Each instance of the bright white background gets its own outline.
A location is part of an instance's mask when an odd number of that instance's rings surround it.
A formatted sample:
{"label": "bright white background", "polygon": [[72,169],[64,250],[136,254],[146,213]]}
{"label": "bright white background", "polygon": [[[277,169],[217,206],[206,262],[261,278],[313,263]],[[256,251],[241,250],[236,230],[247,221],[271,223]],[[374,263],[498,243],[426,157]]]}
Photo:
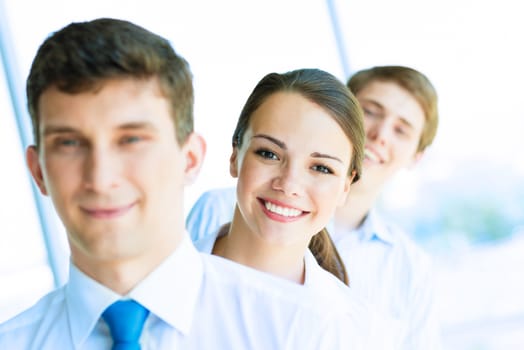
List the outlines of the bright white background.
{"label": "bright white background", "polygon": [[[387,190],[380,204],[390,215],[405,226],[437,262],[441,310],[446,349],[522,349],[524,345],[524,274],[519,271],[524,264],[524,136],[524,115],[522,91],[524,53],[522,12],[514,1],[421,0],[334,0],[351,71],[382,64],[409,65],[426,73],[439,91],[441,121],[436,141],[418,168],[401,173]],[[195,113],[196,128],[207,140],[208,152],[201,176],[186,192],[186,212],[203,190],[235,184],[228,174],[230,139],[237,118],[245,100],[256,83],[266,73],[308,67],[322,68],[346,81],[326,1],[275,0],[255,1],[115,1],[3,0],[19,69],[15,73],[23,84],[37,48],[49,33],[71,22],[107,16],[131,20],[168,38],[178,52],[190,62],[194,76],[196,98]],[[53,286],[27,176],[3,75],[0,71],[0,155],[2,162],[0,190],[0,321],[29,305]],[[60,240],[65,258],[67,253],[63,232],[57,232],[56,239]]]}

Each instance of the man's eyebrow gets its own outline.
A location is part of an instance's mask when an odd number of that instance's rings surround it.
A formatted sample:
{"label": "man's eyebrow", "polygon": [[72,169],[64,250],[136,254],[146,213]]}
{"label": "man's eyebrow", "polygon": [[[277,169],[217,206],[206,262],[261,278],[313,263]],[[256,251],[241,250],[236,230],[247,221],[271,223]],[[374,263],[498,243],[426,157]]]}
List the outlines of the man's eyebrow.
{"label": "man's eyebrow", "polygon": [[372,99],[362,98],[362,100],[361,104],[363,102],[371,104],[375,107],[380,108],[378,109],[384,110],[384,106],[380,103],[377,101]]}
{"label": "man's eyebrow", "polygon": [[311,155],[311,157],[316,158],[325,158],[332,159],[341,163],[343,163],[341,159],[335,156],[330,155],[317,152],[313,152]]}
{"label": "man's eyebrow", "polygon": [[[376,107],[382,110],[383,111],[384,110],[384,106],[378,102],[372,99],[369,99],[363,98],[362,101],[363,102],[371,104]],[[411,129],[414,129],[414,127],[412,123],[409,120],[402,116],[398,116],[402,124]]]}
{"label": "man's eyebrow", "polygon": [[152,123],[148,122],[128,122],[118,126],[117,128],[123,130],[129,130],[144,129],[155,130],[157,129]]}
{"label": "man's eyebrow", "polygon": [[252,137],[253,138],[262,138],[267,140],[275,144],[279,147],[285,150],[287,148],[286,144],[282,141],[275,138],[266,134],[257,134]]}
{"label": "man's eyebrow", "polygon": [[[42,133],[44,137],[50,135],[56,134],[73,133],[77,133],[81,131],[70,126],[60,126],[50,125],[45,127]],[[156,127],[152,123],[148,122],[129,122],[118,125],[116,129],[121,130],[134,130],[141,129],[156,130]]]}
{"label": "man's eyebrow", "polygon": [[414,127],[412,123],[405,118],[401,116],[399,116],[399,118],[402,124],[409,128],[410,129],[414,129]]}
{"label": "man's eyebrow", "polygon": [[52,126],[46,126],[43,131],[42,133],[43,137],[55,134],[74,133],[78,131],[72,127],[66,126],[56,126],[50,125]]}

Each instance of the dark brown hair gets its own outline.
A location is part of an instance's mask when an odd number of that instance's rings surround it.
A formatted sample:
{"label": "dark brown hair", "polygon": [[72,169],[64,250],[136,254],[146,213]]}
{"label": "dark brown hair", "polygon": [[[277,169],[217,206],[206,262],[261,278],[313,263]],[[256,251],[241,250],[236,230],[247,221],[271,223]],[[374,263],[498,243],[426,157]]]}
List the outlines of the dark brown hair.
{"label": "dark brown hair", "polygon": [[[275,93],[283,91],[297,93],[321,107],[337,122],[348,138],[352,145],[352,157],[348,171],[348,176],[354,175],[353,182],[358,180],[361,174],[365,135],[364,134],[362,111],[355,97],[343,83],[331,74],[318,69],[299,69],[282,74],[272,73],[265,76],[256,86],[249,97],[241,113],[232,139],[233,147],[241,147],[245,132],[249,125],[251,116],[267,98]],[[344,264],[326,230],[324,229],[312,237],[309,247],[319,264],[325,269],[347,284],[348,280]]]}
{"label": "dark brown hair", "polygon": [[345,265],[336,248],[327,230],[325,228],[311,238],[309,246],[310,251],[312,252],[320,266],[340,279],[344,284],[349,285],[349,280]]}
{"label": "dark brown hair", "polygon": [[333,119],[337,122],[352,144],[352,157],[347,174],[355,173],[354,182],[361,176],[365,137],[364,133],[362,111],[355,97],[344,84],[330,73],[317,69],[299,69],[282,74],[276,73],[271,73],[262,78],[248,98],[239,117],[232,139],[233,147],[241,147],[243,136],[248,126],[252,114],[267,98],[275,93],[282,91],[295,92],[318,105],[330,114]]}
{"label": "dark brown hair", "polygon": [[40,145],[38,105],[40,96],[46,89],[55,86],[62,92],[73,94],[98,89],[106,79],[123,78],[144,79],[157,78],[162,92],[170,102],[178,143],[182,145],[193,130],[193,95],[192,76],[187,62],[175,52],[168,41],[160,36],[130,22],[115,19],[103,18],[87,22],[73,23],[54,33],[40,46],[33,61],[27,81],[26,88],[29,112],[32,120],[36,147]]}

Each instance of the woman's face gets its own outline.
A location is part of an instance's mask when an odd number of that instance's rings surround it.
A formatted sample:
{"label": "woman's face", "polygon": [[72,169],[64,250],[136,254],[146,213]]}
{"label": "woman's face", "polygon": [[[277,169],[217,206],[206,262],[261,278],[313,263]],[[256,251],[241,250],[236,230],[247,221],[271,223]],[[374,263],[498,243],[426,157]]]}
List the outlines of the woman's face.
{"label": "woman's face", "polygon": [[240,149],[235,148],[231,157],[230,171],[233,177],[238,177],[237,190],[238,204],[241,214],[239,219],[244,221],[244,226],[248,232],[272,244],[287,245],[302,244],[307,246],[311,237],[327,225],[336,208],[344,202],[350,187],[351,179],[347,176],[352,154],[352,144],[337,122],[323,109],[298,93],[290,92],[279,92],[272,95],[252,114],[249,125],[243,137]]}

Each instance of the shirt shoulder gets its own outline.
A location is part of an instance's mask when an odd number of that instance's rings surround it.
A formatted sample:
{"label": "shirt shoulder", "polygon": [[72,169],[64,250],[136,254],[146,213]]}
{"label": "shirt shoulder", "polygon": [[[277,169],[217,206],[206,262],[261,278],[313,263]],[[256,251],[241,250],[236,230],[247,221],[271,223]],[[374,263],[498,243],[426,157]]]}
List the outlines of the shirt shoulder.
{"label": "shirt shoulder", "polygon": [[347,307],[349,312],[353,314],[353,308],[357,308],[362,306],[359,297],[353,294],[349,287],[336,277],[336,276],[322,268],[318,263],[312,253],[308,250],[305,256],[306,277],[305,286],[313,290],[322,297],[322,300],[331,304],[338,305],[338,307]]}
{"label": "shirt shoulder", "polygon": [[0,349],[26,349],[50,332],[51,328],[56,327],[61,327],[63,324],[55,322],[59,316],[65,309],[65,301],[64,286],[42,297],[36,304],[10,319],[0,325]]}
{"label": "shirt shoulder", "polygon": [[200,252],[204,253],[211,254],[219,233],[217,229],[214,234],[210,234],[199,239],[193,242],[194,245],[196,249]]}
{"label": "shirt shoulder", "polygon": [[255,294],[259,296],[260,300],[265,299],[270,303],[284,307],[298,309],[304,312],[323,315],[339,313],[343,314],[348,313],[347,309],[337,307],[330,301],[325,298],[325,295],[312,288],[304,288],[304,286],[270,274],[262,272],[215,255],[204,255],[203,257],[206,280],[222,290],[227,290],[233,295],[240,298],[252,298]]}
{"label": "shirt shoulder", "polygon": [[406,231],[393,221],[386,218],[375,209],[370,211],[360,230],[362,234],[366,238],[360,241],[361,244],[372,244],[377,241],[383,243],[384,249],[381,250],[387,259],[389,264],[395,265],[395,269],[407,273],[414,270],[419,271],[424,271],[430,268],[431,262],[431,258],[406,232]]}
{"label": "shirt shoulder", "polygon": [[[353,330],[361,337],[360,341],[364,349],[394,349],[398,348],[399,338],[392,330],[393,320],[383,313],[378,311],[373,305],[363,299],[348,286],[333,275],[317,265],[319,270],[315,272],[315,279],[311,285],[311,288],[315,288],[325,301],[341,309],[345,308],[350,319],[351,326],[347,331]],[[376,337],[377,334],[381,334],[381,337]]]}
{"label": "shirt shoulder", "polygon": [[426,270],[430,268],[431,264],[431,259],[429,254],[417,243],[400,227],[394,223],[388,222],[386,226],[390,233],[393,240],[393,249],[402,255],[406,264],[410,266],[411,268],[419,270]]}
{"label": "shirt shoulder", "polygon": [[332,292],[339,297],[334,300],[316,289],[295,283],[236,263],[213,255],[203,255],[204,267],[204,279],[201,298],[212,299],[211,305],[221,305],[229,314],[229,326],[244,328],[244,334],[252,334],[254,338],[272,338],[272,348],[301,349],[367,349],[361,346],[367,337],[362,333],[369,322],[361,322],[369,316],[364,308],[347,307],[348,302],[343,299],[343,290]]}
{"label": "shirt shoulder", "polygon": [[186,219],[186,227],[191,237],[192,241],[197,241],[216,231],[222,225],[230,221],[233,215],[236,199],[236,191],[235,187],[213,189],[205,192],[199,197],[191,209]]}

